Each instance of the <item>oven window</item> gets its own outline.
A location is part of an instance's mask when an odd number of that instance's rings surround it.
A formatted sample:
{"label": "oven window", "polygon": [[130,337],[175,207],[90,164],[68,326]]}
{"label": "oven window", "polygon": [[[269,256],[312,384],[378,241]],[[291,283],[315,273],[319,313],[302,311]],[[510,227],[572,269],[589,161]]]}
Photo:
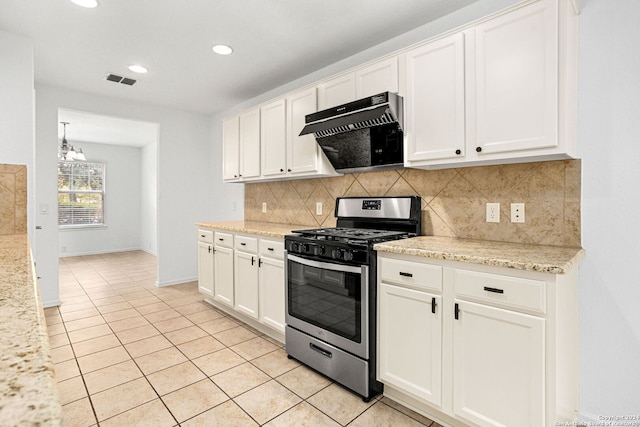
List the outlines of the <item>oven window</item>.
{"label": "oven window", "polygon": [[303,265],[293,261],[288,261],[288,309],[290,315],[355,342],[361,343],[361,274],[329,270]]}

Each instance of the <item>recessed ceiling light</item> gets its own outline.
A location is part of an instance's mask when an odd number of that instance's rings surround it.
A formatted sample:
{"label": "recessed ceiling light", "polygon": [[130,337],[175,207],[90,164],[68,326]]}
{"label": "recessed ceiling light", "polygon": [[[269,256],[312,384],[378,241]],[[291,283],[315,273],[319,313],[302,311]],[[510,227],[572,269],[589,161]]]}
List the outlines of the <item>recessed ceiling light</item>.
{"label": "recessed ceiling light", "polygon": [[230,46],[221,44],[219,44],[212,47],[213,52],[214,52],[221,55],[227,55],[232,54],[233,50]]}
{"label": "recessed ceiling light", "polygon": [[94,8],[98,6],[98,1],[96,0],[69,0],[73,3],[82,7],[89,8]]}
{"label": "recessed ceiling light", "polygon": [[127,68],[131,71],[137,73],[141,73],[141,74],[149,72],[147,71],[149,70],[145,67],[140,65],[131,65]]}

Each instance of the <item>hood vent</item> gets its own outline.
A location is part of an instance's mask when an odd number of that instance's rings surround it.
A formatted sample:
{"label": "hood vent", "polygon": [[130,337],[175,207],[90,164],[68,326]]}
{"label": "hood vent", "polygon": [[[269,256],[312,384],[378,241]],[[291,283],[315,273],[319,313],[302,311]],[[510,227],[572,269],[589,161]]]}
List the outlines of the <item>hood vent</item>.
{"label": "hood vent", "polygon": [[305,116],[306,125],[300,135],[313,134],[317,142],[327,158],[337,172],[344,173],[362,172],[376,170],[402,168],[404,164],[402,120],[403,113],[401,97],[388,91],[380,94]]}
{"label": "hood vent", "polygon": [[317,138],[321,138],[335,135],[359,129],[369,128],[371,127],[394,123],[395,121],[391,113],[386,110],[379,118],[376,110],[376,118],[363,120],[363,121],[346,125],[337,126],[329,129],[316,131],[314,134]]}
{"label": "hood vent", "polygon": [[307,115],[305,119],[306,125],[299,135],[312,134],[318,139],[356,130],[397,123],[399,130],[402,130],[402,98],[395,94],[386,92],[370,97]]}

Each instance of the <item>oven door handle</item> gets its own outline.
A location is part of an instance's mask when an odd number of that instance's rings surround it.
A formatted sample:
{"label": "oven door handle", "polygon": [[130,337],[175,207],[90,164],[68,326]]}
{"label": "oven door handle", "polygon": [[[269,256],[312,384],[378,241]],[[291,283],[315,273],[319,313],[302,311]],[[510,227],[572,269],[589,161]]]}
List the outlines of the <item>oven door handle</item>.
{"label": "oven door handle", "polygon": [[294,255],[287,254],[287,260],[293,261],[306,266],[335,271],[338,271],[354,273],[362,273],[362,266],[350,266],[339,264],[330,263],[322,262],[311,260]]}

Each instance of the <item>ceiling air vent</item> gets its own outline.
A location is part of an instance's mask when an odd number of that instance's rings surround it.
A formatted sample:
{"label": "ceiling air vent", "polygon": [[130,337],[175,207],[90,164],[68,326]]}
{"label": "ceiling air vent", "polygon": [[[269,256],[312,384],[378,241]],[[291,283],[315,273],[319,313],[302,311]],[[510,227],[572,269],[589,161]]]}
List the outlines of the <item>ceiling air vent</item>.
{"label": "ceiling air vent", "polygon": [[116,83],[120,83],[131,86],[135,84],[137,80],[129,78],[113,74],[108,74],[106,78],[106,80],[111,81]]}

